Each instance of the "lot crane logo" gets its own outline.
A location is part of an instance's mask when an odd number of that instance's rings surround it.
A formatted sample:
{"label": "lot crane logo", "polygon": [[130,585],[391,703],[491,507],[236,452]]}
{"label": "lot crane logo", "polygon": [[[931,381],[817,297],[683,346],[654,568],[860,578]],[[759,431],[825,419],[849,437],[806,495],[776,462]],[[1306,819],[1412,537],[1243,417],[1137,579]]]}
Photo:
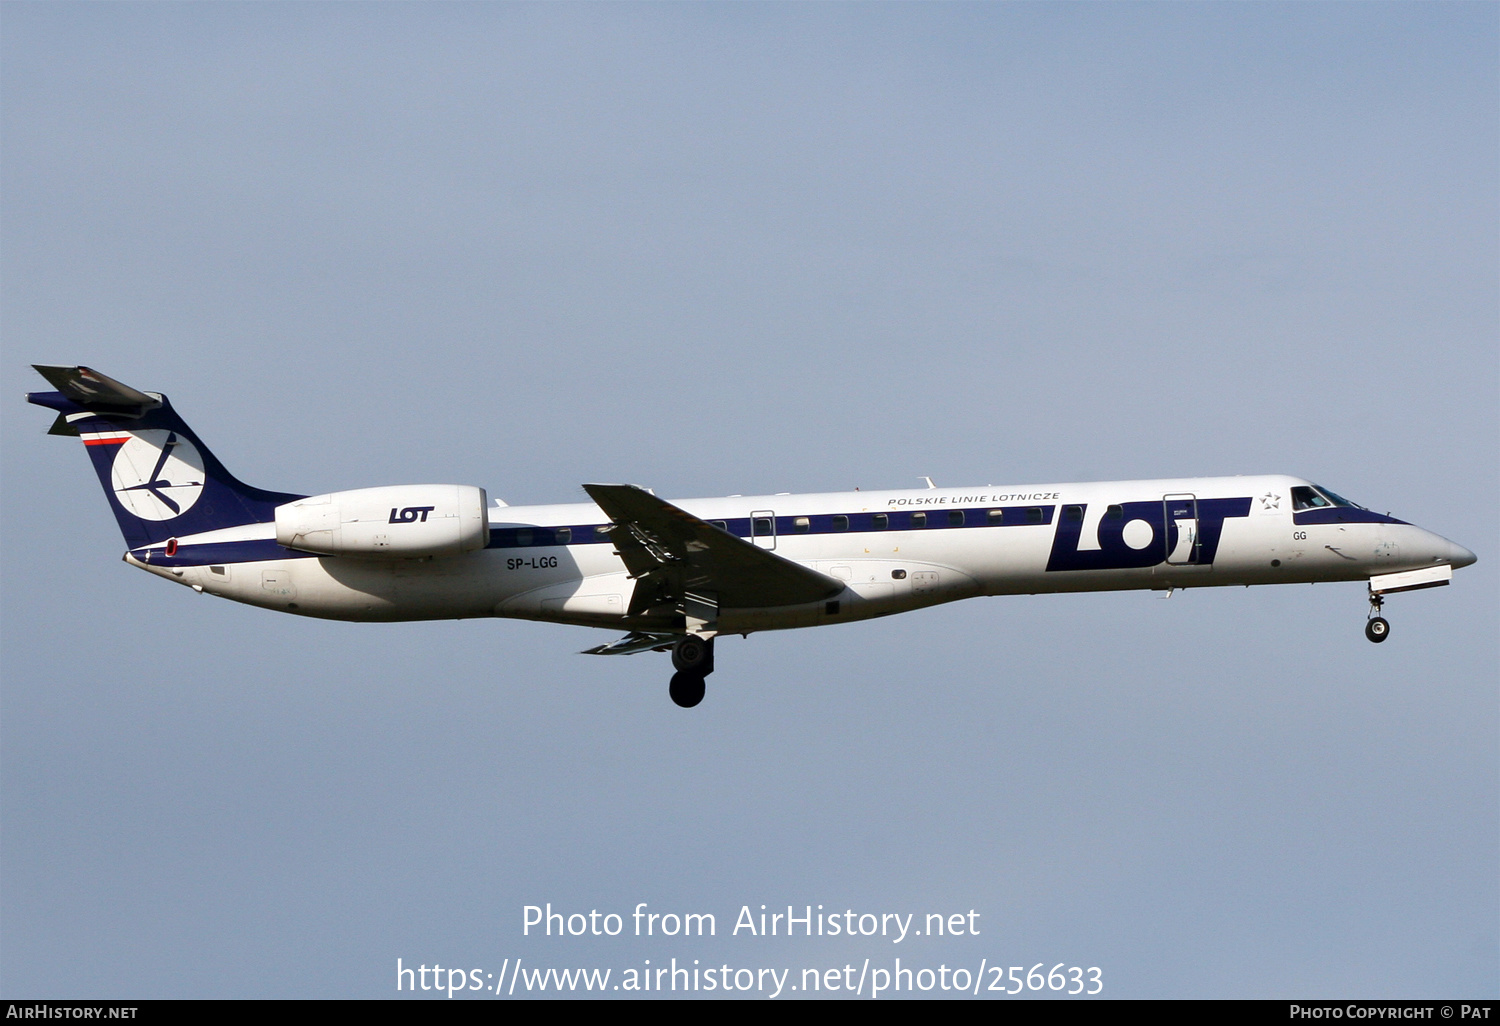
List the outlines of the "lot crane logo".
{"label": "lot crane logo", "polygon": [[112,464],[112,485],[115,495],[123,507],[138,518],[151,521],[163,521],[178,517],[197,502],[202,492],[205,478],[202,457],[194,445],[174,431],[159,429],[135,431],[121,444]]}

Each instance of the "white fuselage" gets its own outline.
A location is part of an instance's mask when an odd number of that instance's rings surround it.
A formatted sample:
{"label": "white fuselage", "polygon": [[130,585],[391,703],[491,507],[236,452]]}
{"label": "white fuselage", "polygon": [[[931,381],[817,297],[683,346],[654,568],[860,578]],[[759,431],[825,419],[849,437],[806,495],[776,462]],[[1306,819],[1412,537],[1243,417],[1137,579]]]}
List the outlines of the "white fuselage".
{"label": "white fuselage", "polygon": [[[729,633],[800,627],[874,617],[981,595],[1367,580],[1376,575],[1473,561],[1472,553],[1422,528],[1346,506],[1343,514],[1293,509],[1292,490],[1311,483],[1284,475],[1000,487],[773,495],[673,500],[681,509],[846,584],[836,599],[795,606],[720,609],[718,630]],[[594,503],[490,508],[490,547],[466,554],[418,559],[315,555],[275,547],[276,524],[253,524],[175,540],[171,556],[162,544],[132,551],[125,558],[138,566],[216,596],[304,615],[366,622],[499,616],[637,630],[670,629],[670,624],[626,617],[635,584],[602,528],[609,520]]]}

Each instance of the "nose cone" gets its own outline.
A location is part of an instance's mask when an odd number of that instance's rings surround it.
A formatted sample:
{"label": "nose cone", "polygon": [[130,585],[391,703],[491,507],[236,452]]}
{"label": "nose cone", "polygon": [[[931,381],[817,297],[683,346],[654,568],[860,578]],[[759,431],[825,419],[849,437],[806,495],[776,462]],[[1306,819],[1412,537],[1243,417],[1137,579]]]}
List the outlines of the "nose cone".
{"label": "nose cone", "polygon": [[1447,564],[1456,569],[1472,565],[1478,560],[1474,552],[1429,530],[1415,527],[1401,537],[1401,553],[1413,560],[1415,566],[1434,566]]}
{"label": "nose cone", "polygon": [[1448,541],[1448,546],[1450,550],[1448,560],[1455,569],[1471,565],[1477,561],[1477,557],[1473,552],[1462,546]]}

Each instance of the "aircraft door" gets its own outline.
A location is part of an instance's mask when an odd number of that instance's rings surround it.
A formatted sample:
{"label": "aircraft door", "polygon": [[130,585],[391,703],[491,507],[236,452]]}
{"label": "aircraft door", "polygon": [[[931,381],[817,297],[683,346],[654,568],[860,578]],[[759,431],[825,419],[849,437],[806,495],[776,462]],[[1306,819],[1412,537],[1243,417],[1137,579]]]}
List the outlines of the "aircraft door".
{"label": "aircraft door", "polygon": [[1200,562],[1201,541],[1195,495],[1187,493],[1165,495],[1163,500],[1166,531],[1166,562],[1170,565],[1196,565]]}
{"label": "aircraft door", "polygon": [[774,550],[776,546],[776,523],[774,511],[764,510],[752,512],[750,517],[751,527],[751,539],[754,544],[760,547]]}

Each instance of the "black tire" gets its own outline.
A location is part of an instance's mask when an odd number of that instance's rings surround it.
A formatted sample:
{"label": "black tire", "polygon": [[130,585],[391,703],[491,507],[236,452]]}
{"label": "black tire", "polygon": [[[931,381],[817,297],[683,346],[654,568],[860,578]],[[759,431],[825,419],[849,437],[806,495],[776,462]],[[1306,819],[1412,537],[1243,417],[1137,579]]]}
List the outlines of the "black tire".
{"label": "black tire", "polygon": [[669,694],[673,702],[681,708],[694,708],[703,700],[706,690],[704,677],[684,670],[673,675],[669,685]]}
{"label": "black tire", "polygon": [[1365,634],[1369,641],[1376,643],[1384,642],[1388,637],[1390,629],[1389,624],[1383,617],[1373,617],[1366,622]]}
{"label": "black tire", "polygon": [[712,640],[689,635],[677,642],[672,651],[672,660],[675,671],[690,672],[705,676],[711,671],[712,649]]}

